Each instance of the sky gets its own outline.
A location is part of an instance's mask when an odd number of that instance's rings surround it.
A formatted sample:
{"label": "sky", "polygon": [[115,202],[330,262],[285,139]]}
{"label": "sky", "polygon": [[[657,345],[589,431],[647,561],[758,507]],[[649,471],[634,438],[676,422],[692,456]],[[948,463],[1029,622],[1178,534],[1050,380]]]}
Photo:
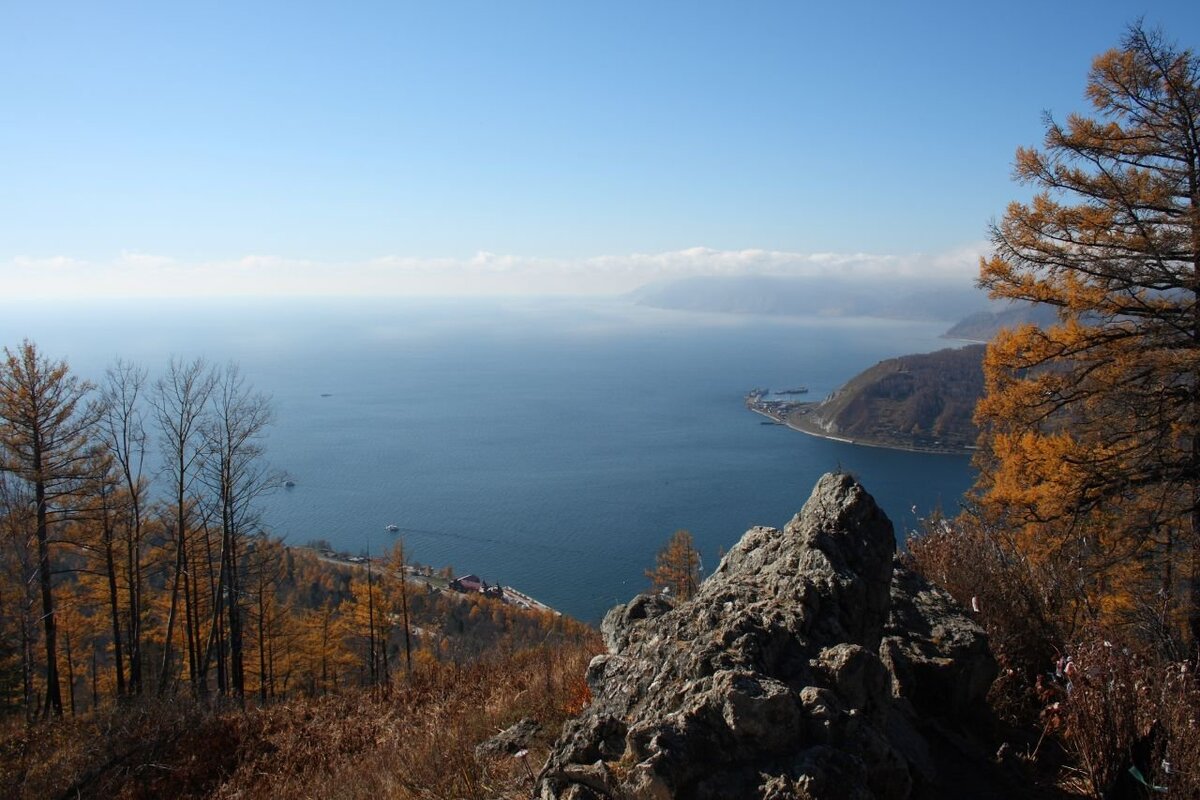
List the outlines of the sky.
{"label": "sky", "polygon": [[921,274],[969,280],[986,245],[987,224],[1029,191],[1010,180],[1014,150],[1041,141],[1043,111],[1059,117],[1085,108],[1082,94],[1090,62],[1140,16],[1184,47],[1200,47],[1200,2],[811,2],[618,2],[217,2],[203,2],[12,2],[0,4],[0,286],[9,299],[104,296],[569,294],[625,292],[647,282],[697,274]]}

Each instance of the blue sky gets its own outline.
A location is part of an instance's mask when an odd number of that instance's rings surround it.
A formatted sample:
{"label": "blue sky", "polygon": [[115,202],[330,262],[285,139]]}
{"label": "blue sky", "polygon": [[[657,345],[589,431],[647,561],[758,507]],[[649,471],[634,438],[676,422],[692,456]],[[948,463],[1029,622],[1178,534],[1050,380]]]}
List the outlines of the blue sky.
{"label": "blue sky", "polygon": [[990,220],[1024,191],[1009,178],[1015,146],[1039,142],[1043,109],[1061,116],[1079,107],[1091,58],[1117,43],[1126,24],[1142,15],[1185,47],[1200,47],[1200,3],[1009,2],[1005,3],[593,2],[291,3],[10,3],[0,8],[0,278],[18,295],[48,291],[117,294],[598,292],[626,290],[644,281],[683,274],[800,271],[850,264],[867,271],[970,273]]}

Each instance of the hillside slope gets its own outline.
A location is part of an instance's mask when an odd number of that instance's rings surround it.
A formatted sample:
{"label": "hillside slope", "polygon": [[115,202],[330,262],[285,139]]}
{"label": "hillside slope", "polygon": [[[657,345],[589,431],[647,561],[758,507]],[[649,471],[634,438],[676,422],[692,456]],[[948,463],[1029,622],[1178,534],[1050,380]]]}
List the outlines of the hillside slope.
{"label": "hillside slope", "polygon": [[978,434],[972,419],[974,407],[983,391],[982,357],[985,349],[982,344],[885,360],[861,373],[820,403],[792,406],[781,415],[788,424],[805,432],[848,439],[864,444],[934,451],[965,451],[974,446]]}

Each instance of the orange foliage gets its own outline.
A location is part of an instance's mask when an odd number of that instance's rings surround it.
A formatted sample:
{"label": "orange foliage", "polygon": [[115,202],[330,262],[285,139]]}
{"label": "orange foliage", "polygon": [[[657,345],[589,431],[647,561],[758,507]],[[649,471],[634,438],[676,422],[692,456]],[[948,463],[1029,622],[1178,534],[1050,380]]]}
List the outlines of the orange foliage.
{"label": "orange foliage", "polygon": [[1096,58],[1086,90],[1099,118],[1072,115],[1064,125],[1048,119],[1044,149],[1019,148],[1015,168],[1018,178],[1040,190],[1030,203],[1012,203],[992,232],[993,256],[981,262],[980,282],[996,298],[1051,305],[1058,310],[1059,324],[1042,328],[1028,325],[1001,333],[989,346],[985,362],[986,393],[975,414],[981,430],[976,496],[987,524],[1015,529],[1015,543],[1032,563],[1059,561],[1078,577],[1076,588],[1090,614],[1099,621],[1119,622],[1156,591],[1181,600],[1194,638],[1200,637],[1200,317],[1196,311],[1200,276],[1200,145],[1200,58],[1174,49],[1158,35],[1133,28],[1120,48]]}

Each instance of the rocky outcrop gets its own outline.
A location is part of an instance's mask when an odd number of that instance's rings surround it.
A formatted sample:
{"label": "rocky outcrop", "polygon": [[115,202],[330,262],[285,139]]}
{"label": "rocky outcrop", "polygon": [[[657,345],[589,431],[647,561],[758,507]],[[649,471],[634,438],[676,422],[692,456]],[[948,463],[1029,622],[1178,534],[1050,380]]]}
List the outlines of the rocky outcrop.
{"label": "rocky outcrop", "polygon": [[540,724],[532,718],[523,718],[519,722],[500,732],[476,746],[475,751],[476,759],[481,760],[508,755],[513,755],[527,748],[532,740],[542,729]]}
{"label": "rocky outcrop", "polygon": [[781,531],[760,526],[747,532],[691,600],[675,605],[665,597],[644,595],[610,611],[601,627],[609,652],[592,660],[587,676],[594,698],[586,712],[566,724],[539,779],[542,799],[655,798],[904,798],[941,796],[947,758],[968,758],[946,744],[946,733],[979,704],[996,671],[981,630],[958,610],[950,598],[896,564],[893,526],[862,486],[846,474],[824,475],[801,512]]}

